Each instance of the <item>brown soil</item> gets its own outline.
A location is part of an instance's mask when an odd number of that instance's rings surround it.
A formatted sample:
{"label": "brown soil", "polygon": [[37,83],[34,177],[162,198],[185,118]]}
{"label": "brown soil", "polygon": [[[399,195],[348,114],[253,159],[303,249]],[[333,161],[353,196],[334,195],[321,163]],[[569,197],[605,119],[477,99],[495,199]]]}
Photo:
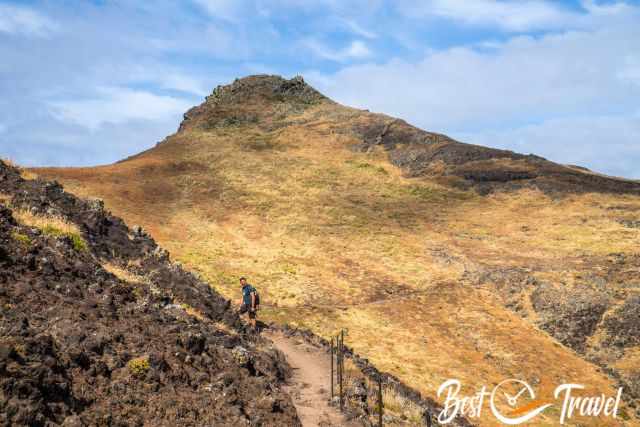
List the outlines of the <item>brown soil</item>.
{"label": "brown soil", "polygon": [[293,371],[293,375],[288,383],[287,390],[292,397],[300,419],[304,427],[356,426],[361,425],[348,421],[337,408],[329,404],[330,400],[330,356],[322,349],[294,337],[289,337],[280,332],[269,331],[264,335],[273,341],[273,345],[285,355]]}

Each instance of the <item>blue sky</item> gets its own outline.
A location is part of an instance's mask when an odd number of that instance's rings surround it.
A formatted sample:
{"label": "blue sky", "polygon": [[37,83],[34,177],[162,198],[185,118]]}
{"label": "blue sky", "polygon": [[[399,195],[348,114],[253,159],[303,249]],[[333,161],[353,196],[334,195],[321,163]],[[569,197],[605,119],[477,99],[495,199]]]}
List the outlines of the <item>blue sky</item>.
{"label": "blue sky", "polygon": [[200,102],[215,86],[249,74],[272,73],[289,77],[299,74],[318,89],[339,102],[397,116],[427,130],[445,133],[462,141],[538,154],[559,162],[583,165],[612,175],[640,178],[640,1],[410,0],[213,0],[163,1],[106,0],[84,1],[0,1],[0,155],[27,165],[89,165],[109,163],[150,147],[176,130],[184,111]]}

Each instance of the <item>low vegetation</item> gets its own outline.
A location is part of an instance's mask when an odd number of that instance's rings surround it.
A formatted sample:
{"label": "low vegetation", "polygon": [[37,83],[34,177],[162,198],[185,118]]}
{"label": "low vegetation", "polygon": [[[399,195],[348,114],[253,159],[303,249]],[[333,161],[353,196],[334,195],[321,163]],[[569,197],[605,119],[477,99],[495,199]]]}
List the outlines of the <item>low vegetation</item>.
{"label": "low vegetation", "polygon": [[22,178],[26,180],[30,180],[38,178],[38,175],[34,172],[33,171],[20,166],[10,159],[6,158],[0,158],[0,160],[7,164],[8,165],[16,168],[19,172]]}
{"label": "low vegetation", "polygon": [[128,369],[133,376],[140,377],[145,375],[149,371],[150,367],[149,360],[147,356],[143,356],[137,358],[131,359],[127,364]]}
{"label": "low vegetation", "polygon": [[58,216],[48,215],[37,215],[26,209],[18,209],[14,211],[14,216],[19,223],[31,227],[39,229],[43,234],[57,238],[61,237],[65,237],[70,239],[74,249],[80,252],[87,251],[88,247],[86,242],[83,238],[78,226],[63,218]]}
{"label": "low vegetation", "polygon": [[112,262],[103,262],[102,267],[109,272],[121,280],[131,284],[149,284],[149,281],[147,277],[137,274]]}
{"label": "low vegetation", "polygon": [[396,421],[386,425],[394,426],[393,425],[405,426],[408,424],[412,426],[423,426],[423,410],[413,402],[402,396],[391,387],[383,387],[383,403],[384,413],[392,416]]}
{"label": "low vegetation", "polygon": [[196,309],[190,305],[189,304],[177,302],[177,303],[185,312],[187,314],[201,321],[205,320],[205,317],[202,313],[202,312]]}
{"label": "low vegetation", "polygon": [[25,246],[30,246],[32,242],[30,237],[27,235],[22,233],[16,232],[12,232],[11,235],[12,238],[20,243]]}

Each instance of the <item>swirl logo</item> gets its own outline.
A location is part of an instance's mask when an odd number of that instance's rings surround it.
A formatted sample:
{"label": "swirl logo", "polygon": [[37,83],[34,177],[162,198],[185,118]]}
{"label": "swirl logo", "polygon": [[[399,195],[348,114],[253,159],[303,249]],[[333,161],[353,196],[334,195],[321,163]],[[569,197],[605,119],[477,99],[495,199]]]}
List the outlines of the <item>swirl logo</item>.
{"label": "swirl logo", "polygon": [[[507,379],[498,384],[493,390],[490,397],[490,407],[495,417],[501,422],[507,425],[518,425],[527,422],[535,417],[552,405],[552,404],[536,398],[535,392],[531,386],[524,381],[516,379]],[[511,408],[510,412],[505,415],[498,407],[501,402],[501,407]]]}

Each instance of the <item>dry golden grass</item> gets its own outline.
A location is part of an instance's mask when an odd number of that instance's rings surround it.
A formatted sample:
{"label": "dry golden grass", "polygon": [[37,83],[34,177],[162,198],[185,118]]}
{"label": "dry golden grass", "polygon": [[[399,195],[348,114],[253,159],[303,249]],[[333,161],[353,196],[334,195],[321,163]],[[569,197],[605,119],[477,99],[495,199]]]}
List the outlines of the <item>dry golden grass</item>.
{"label": "dry golden grass", "polygon": [[28,180],[33,180],[38,178],[39,176],[35,173],[32,171],[28,169],[20,168],[20,174],[23,179]]}
{"label": "dry golden grass", "polygon": [[137,274],[118,265],[110,262],[103,262],[102,267],[122,281],[132,284],[149,284],[149,280],[147,277]]}
{"label": "dry golden grass", "polygon": [[86,251],[88,248],[77,225],[72,223],[64,218],[58,216],[48,215],[37,215],[26,209],[18,209],[13,211],[13,215],[19,223],[31,227],[39,228],[45,235],[56,237],[69,237],[72,241],[74,248],[79,251]]}
{"label": "dry golden grass", "polygon": [[196,318],[201,321],[205,320],[205,317],[202,312],[196,309],[188,304],[184,303],[181,303],[176,301],[176,302],[188,315],[193,317]]}
{"label": "dry golden grass", "polygon": [[10,159],[6,158],[0,158],[4,163],[12,167],[16,168],[19,172],[22,178],[26,180],[30,180],[38,178],[38,175],[34,172],[19,165]]}
{"label": "dry golden grass", "polygon": [[[402,423],[397,425],[420,427],[424,425],[422,418],[423,410],[414,403],[398,394],[395,390],[383,387],[383,402],[384,414],[389,414],[398,418],[403,417],[405,418]],[[392,423],[387,425],[393,426],[395,424]]]}
{"label": "dry golden grass", "polygon": [[80,234],[78,227],[74,224],[61,217],[46,215],[37,215],[26,209],[19,209],[14,211],[14,216],[19,223],[29,226],[41,229],[42,230],[50,228],[54,228],[63,233],[70,233]]}
{"label": "dry golden grass", "polygon": [[622,217],[607,208],[623,203],[634,212],[630,215],[637,218],[640,207],[640,197],[590,194],[570,197],[560,200],[553,200],[537,191],[528,190],[513,194],[498,194],[477,202],[467,204],[450,217],[446,230],[452,232],[459,245],[470,251],[478,249],[491,252],[497,256],[507,260],[519,260],[524,256],[530,259],[543,260],[559,260],[564,262],[566,258],[582,254],[601,256],[613,253],[632,253],[637,246],[640,230],[627,228],[616,220]]}
{"label": "dry golden grass", "polygon": [[[536,278],[566,283],[581,274],[607,267],[603,260],[609,254],[636,252],[640,230],[623,227],[618,219],[640,219],[640,197],[587,194],[556,200],[532,190],[483,197],[446,187],[428,179],[408,179],[388,163],[385,152],[354,153],[347,148],[357,141],[347,133],[332,131],[345,118],[358,113],[321,105],[295,117],[302,123],[267,132],[253,125],[240,129],[191,130],[171,136],[165,144],[124,163],[94,168],[38,169],[41,176],[60,180],[71,192],[104,199],[107,207],[130,223],[142,224],[178,261],[200,274],[227,298],[239,298],[238,278],[245,275],[261,292],[263,319],[307,327],[326,338],[345,326],[349,331],[347,342],[359,353],[433,398],[439,383],[451,377],[459,378],[471,390],[512,377],[539,378],[542,391],[549,394],[560,380],[580,380],[599,392],[611,392],[613,382],[570,350],[533,325],[532,321],[513,314],[493,293],[472,287],[465,275],[478,269],[516,267],[530,270]],[[586,425],[606,425],[605,420],[579,420]],[[481,424],[492,425],[488,417]]]}

